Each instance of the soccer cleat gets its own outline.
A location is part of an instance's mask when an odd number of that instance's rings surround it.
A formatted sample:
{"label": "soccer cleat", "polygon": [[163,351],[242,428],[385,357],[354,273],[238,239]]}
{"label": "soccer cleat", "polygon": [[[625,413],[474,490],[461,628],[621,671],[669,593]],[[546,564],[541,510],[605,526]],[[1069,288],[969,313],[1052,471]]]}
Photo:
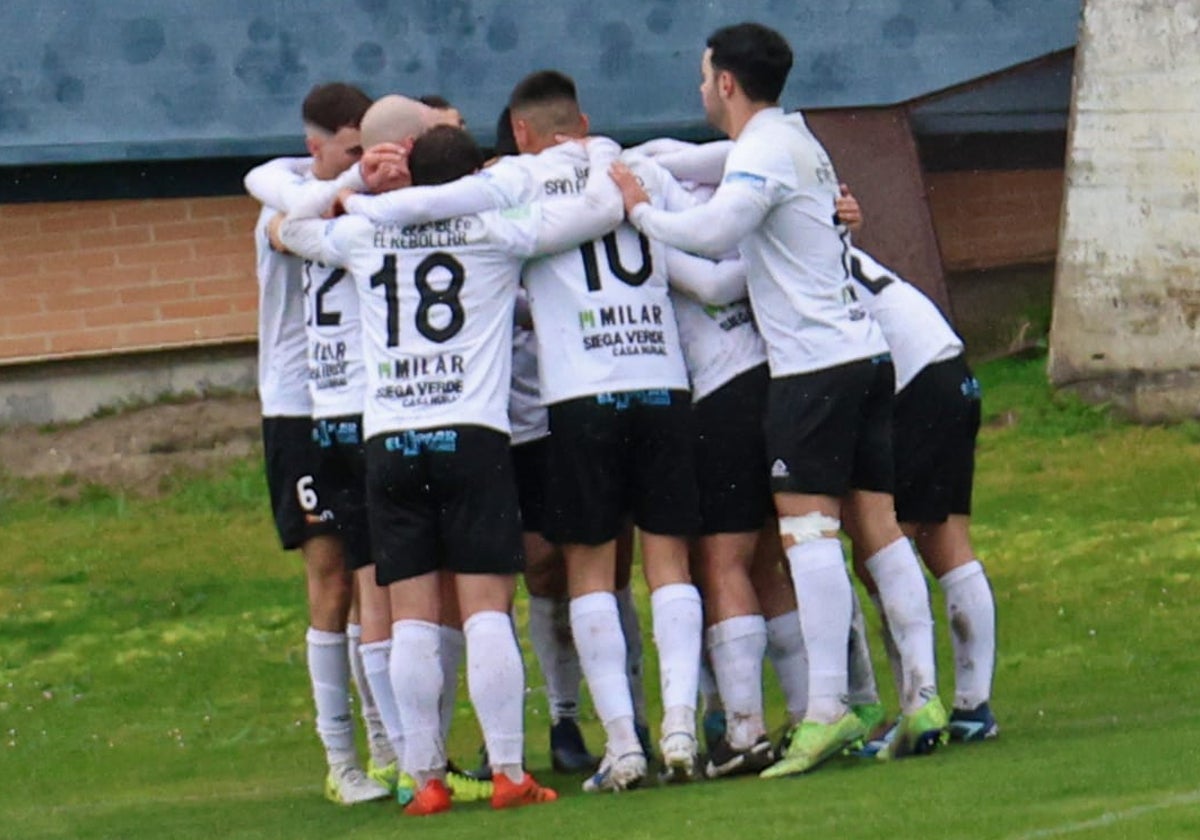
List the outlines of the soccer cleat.
{"label": "soccer cleat", "polygon": [[367,768],[366,773],[369,778],[393,791],[396,789],[400,773],[396,761],[381,765],[370,759]]}
{"label": "soccer cleat", "polygon": [[440,779],[433,778],[427,781],[404,808],[404,813],[411,816],[428,816],[447,811],[451,808],[451,793]]}
{"label": "soccer cleat", "polygon": [[505,809],[553,802],[557,800],[557,793],[552,789],[539,785],[530,773],[526,772],[520,783],[512,782],[505,773],[494,774],[493,784],[494,788],[491,798],[491,808],[496,809]]}
{"label": "soccer cleat", "polygon": [[336,804],[351,805],[388,798],[390,794],[389,788],[369,778],[357,764],[347,763],[331,766],[325,780],[324,791],[325,797]]}
{"label": "soccer cleat", "polygon": [[493,781],[481,780],[457,771],[448,771],[446,777],[446,783],[453,798],[459,802],[475,802],[489,799],[493,796],[494,786]]}
{"label": "soccer cleat", "polygon": [[803,773],[813,769],[826,760],[840,753],[864,736],[865,731],[859,718],[853,712],[847,712],[836,722],[827,724],[805,720],[791,730],[786,750],[780,760],[760,773],[760,778],[775,778]]}
{"label": "soccer cleat", "polygon": [[692,733],[681,731],[668,734],[659,743],[662,756],[662,768],[660,780],[667,783],[683,783],[695,778],[698,757],[696,739]]}
{"label": "soccer cleat", "polygon": [[876,759],[884,761],[914,755],[925,755],[933,753],[936,748],[949,740],[948,721],[945,710],[939,698],[934,696],[912,714],[902,714],[897,724],[895,735],[876,755]]}
{"label": "soccer cleat", "polygon": [[949,719],[949,728],[951,741],[968,742],[976,742],[996,738],[999,733],[999,727],[988,703],[985,702],[970,710],[953,709]]}
{"label": "soccer cleat", "polygon": [[861,742],[859,747],[851,750],[852,754],[860,758],[875,758],[881,750],[885,750],[895,738],[899,730],[899,718],[895,721],[890,723],[885,721],[878,726],[875,731],[867,734]]}
{"label": "soccer cleat", "polygon": [[705,712],[702,719],[702,730],[704,738],[706,751],[711,754],[717,749],[719,744],[724,742],[727,724],[725,712],[721,709]]}
{"label": "soccer cleat", "polygon": [[882,703],[876,703],[852,705],[850,710],[860,719],[864,729],[870,738],[875,732],[886,720],[886,710]]}
{"label": "soccer cleat", "polygon": [[590,773],[595,771],[601,759],[588,752],[582,733],[576,721],[569,718],[562,718],[550,727],[550,751],[553,770],[557,773]]}
{"label": "soccer cleat", "polygon": [[749,747],[741,750],[733,749],[723,737],[710,749],[704,775],[711,779],[753,773],[760,773],[774,762],[774,751],[770,740],[764,735]]}
{"label": "soccer cleat", "polygon": [[647,771],[647,763],[645,755],[640,752],[631,752],[617,757],[606,755],[596,773],[583,782],[582,789],[586,792],[621,791],[638,787],[645,778]]}

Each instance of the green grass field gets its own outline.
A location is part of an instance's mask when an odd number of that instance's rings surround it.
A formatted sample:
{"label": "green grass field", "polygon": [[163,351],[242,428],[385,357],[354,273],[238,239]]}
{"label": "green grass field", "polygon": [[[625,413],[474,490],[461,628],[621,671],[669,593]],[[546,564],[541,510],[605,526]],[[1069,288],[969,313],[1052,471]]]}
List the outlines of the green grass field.
{"label": "green grass field", "polygon": [[[889,838],[1200,837],[1200,570],[1196,561],[1200,529],[1200,427],[1144,428],[1116,424],[1100,411],[1051,397],[1037,360],[994,363],[981,370],[989,425],[981,439],[974,535],[996,591],[1001,646],[993,701],[1003,729],[1000,740],[883,766],[844,758],[808,777],[771,782],[748,779],[593,798],[578,793],[578,781],[538,772],[566,795],[554,806],[498,814],[470,805],[429,821],[406,818],[391,804],[338,809],[321,799],[322,758],[312,727],[305,672],[303,587],[298,560],[276,549],[258,462],[239,463],[222,476],[190,478],[158,501],[134,500],[89,487],[77,502],[53,502],[54,487],[5,481],[0,488],[0,838],[389,838],[393,837],[718,838],[801,837]],[[534,771],[546,765],[546,722],[539,676],[529,667],[529,759]],[[479,736],[462,688],[451,753],[470,764]],[[952,697],[952,672],[939,592],[934,590],[944,697]],[[769,688],[772,719],[780,718],[780,698]],[[599,745],[598,725],[586,720],[590,742]]]}

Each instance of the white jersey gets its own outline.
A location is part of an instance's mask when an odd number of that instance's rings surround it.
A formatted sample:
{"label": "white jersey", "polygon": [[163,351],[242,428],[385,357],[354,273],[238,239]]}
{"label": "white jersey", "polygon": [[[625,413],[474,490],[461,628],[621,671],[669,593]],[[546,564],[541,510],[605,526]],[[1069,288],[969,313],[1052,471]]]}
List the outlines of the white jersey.
{"label": "white jersey", "polygon": [[258,387],[263,417],[291,416],[308,417],[311,412],[311,401],[307,385],[307,342],[304,324],[304,307],[301,283],[301,260],[294,256],[275,251],[270,245],[267,226],[276,211],[264,207],[255,228],[256,268],[259,289],[258,336]]}
{"label": "white jersey", "polygon": [[964,344],[934,303],[922,292],[860,249],[851,249],[851,272],[866,309],[879,324],[890,348],[895,367],[897,393],[902,389],[924,368],[930,364],[955,358],[963,352]]}
{"label": "white jersey", "polygon": [[538,440],[549,434],[549,424],[548,411],[542,404],[540,393],[536,339],[533,331],[517,326],[513,332],[512,376],[509,409],[512,444],[517,445]]}
{"label": "white jersey", "polygon": [[678,214],[659,213],[643,204],[631,214],[636,225],[650,236],[697,253],[720,254],[736,243],[746,261],[749,293],[758,327],[767,345],[772,376],[779,377],[819,370],[884,353],[888,349],[877,324],[866,314],[849,275],[849,235],[844,226],[833,223],[839,182],[826,152],[808,130],[801,114],[784,115],[780,108],[766,108],[748,120],[728,156],[722,182],[712,200],[694,210]]}
{"label": "white jersey", "polygon": [[[545,404],[609,392],[648,389],[687,389],[688,381],[673,308],[668,293],[665,249],[623,222],[607,234],[576,249],[527,263],[523,276],[536,328],[541,395]],[[563,144],[538,155],[518,158],[532,176],[498,186],[503,190],[522,189],[524,195],[510,195],[511,201],[539,199],[550,204],[581,191],[589,180],[588,161],[577,144]],[[660,207],[683,193],[665,171],[640,157],[628,160]]]}

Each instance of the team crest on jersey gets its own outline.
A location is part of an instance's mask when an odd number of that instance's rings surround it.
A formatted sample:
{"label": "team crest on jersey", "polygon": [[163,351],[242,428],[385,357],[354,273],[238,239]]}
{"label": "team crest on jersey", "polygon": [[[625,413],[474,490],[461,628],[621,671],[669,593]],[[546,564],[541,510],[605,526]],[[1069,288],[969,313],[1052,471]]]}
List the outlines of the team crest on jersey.
{"label": "team crest on jersey", "polygon": [[776,459],[773,463],[771,469],[771,478],[786,478],[790,477],[790,472],[786,463],[781,459]]}

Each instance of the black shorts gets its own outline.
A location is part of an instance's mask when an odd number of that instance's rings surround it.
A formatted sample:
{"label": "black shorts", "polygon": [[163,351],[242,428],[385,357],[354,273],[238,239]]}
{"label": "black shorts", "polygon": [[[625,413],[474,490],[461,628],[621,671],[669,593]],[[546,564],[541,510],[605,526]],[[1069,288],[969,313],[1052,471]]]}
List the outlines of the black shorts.
{"label": "black shorts", "polygon": [[545,518],[545,494],[546,466],[548,454],[548,437],[543,437],[536,440],[512,446],[511,451],[522,523],[522,531],[526,532],[543,533]]}
{"label": "black shorts", "polygon": [[774,511],[766,459],[763,427],[770,376],[765,363],[737,376],[694,404],[696,472],[699,491],[701,522],[700,535],[757,532]]}
{"label": "black shorts", "polygon": [[854,489],[890,493],[894,490],[892,423],[894,368],[888,354],[812,372],[770,380],[765,428],[772,492],[799,493],[839,497]]}
{"label": "black shorts", "polygon": [[508,436],[492,429],[476,426],[457,426],[446,428],[387,433],[374,436],[367,443],[367,495],[377,582],[382,586],[439,570],[463,574],[516,574],[524,570],[520,516]]}
{"label": "black shorts", "polygon": [[654,535],[693,536],[699,529],[699,501],[694,468],[694,431],[688,392],[656,389],[613,393],[570,400],[550,405],[544,536],[554,544],[599,545],[615,538],[631,512],[637,527]]}
{"label": "black shorts", "polygon": [[894,418],[894,442],[896,473],[895,505],[899,522],[941,523],[951,514],[970,515],[976,443],[981,417],[980,388],[962,355],[952,359],[927,366],[896,396]]}
{"label": "black shorts", "polygon": [[338,534],[342,541],[346,567],[352,571],[372,564],[366,508],[366,476],[361,414],[312,420],[312,435],[320,450],[318,482],[327,505],[332,511]]}
{"label": "black shorts", "polygon": [[333,513],[318,492],[319,450],[314,443],[312,421],[309,417],[263,417],[262,424],[265,470],[274,521],[283,549],[290,550],[300,548],[309,538],[336,533]]}

